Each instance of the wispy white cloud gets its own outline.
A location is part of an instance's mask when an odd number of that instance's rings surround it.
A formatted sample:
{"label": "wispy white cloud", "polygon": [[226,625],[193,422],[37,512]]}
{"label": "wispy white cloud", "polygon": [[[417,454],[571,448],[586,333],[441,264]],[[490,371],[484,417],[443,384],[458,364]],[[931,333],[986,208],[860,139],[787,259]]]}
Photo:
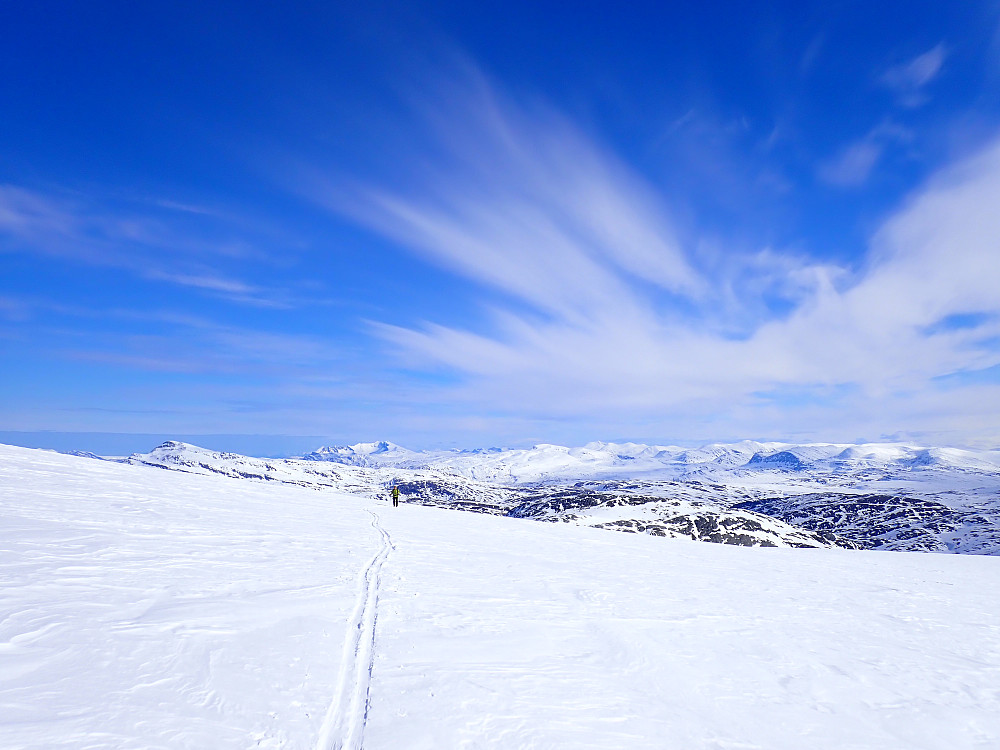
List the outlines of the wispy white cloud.
{"label": "wispy white cloud", "polygon": [[255,287],[238,280],[202,274],[182,273],[172,273],[164,271],[152,271],[146,274],[148,278],[167,281],[178,284],[234,295],[250,295],[260,290]]}
{"label": "wispy white cloud", "polygon": [[73,236],[83,231],[80,223],[72,213],[53,201],[39,194],[16,186],[0,184],[0,230],[6,234],[25,242],[38,242],[52,236],[62,237]]}
{"label": "wispy white cloud", "polygon": [[151,201],[156,205],[160,207],[176,211],[206,216],[216,216],[220,213],[213,209],[198,205],[160,198]]}
{"label": "wispy white cloud", "polygon": [[320,187],[313,196],[338,212],[344,213],[453,270],[509,294],[556,317],[583,321],[610,309],[641,318],[646,306],[630,291],[630,283],[643,282],[680,297],[697,298],[707,287],[678,240],[665,205],[646,183],[611,154],[601,149],[557,113],[540,106],[531,111],[513,105],[472,73],[463,86],[440,93],[436,110],[427,113],[433,146],[442,156],[412,190],[362,186],[346,201],[344,191]]}
{"label": "wispy white cloud", "polygon": [[[176,313],[111,310],[101,313],[107,325],[80,331],[48,329],[47,346],[52,354],[79,361],[95,362],[160,373],[185,373],[234,375],[275,384],[308,379],[316,372],[328,372],[342,364],[345,358],[342,348],[320,337],[302,334],[280,333],[250,329]],[[86,317],[94,317],[93,311],[81,311]]]}
{"label": "wispy white cloud", "polygon": [[924,88],[937,77],[941,71],[947,55],[947,50],[943,44],[939,44],[929,50],[904,63],[889,68],[878,78],[881,84],[894,92],[900,104],[907,107],[917,107],[927,102],[929,98]]}
{"label": "wispy white cloud", "polygon": [[[436,324],[414,327],[377,325],[377,332],[399,349],[408,364],[462,374],[465,380],[447,396],[475,408],[507,409],[511,413],[612,420],[614,414],[643,415],[673,423],[685,416],[687,428],[710,419],[718,436],[736,413],[756,415],[759,424],[789,424],[797,393],[825,394],[808,410],[827,425],[852,424],[872,432],[880,414],[890,430],[945,421],[931,406],[941,395],[936,379],[947,374],[991,367],[1000,362],[996,322],[969,329],[928,328],[955,313],[1000,312],[1000,211],[1000,142],[941,174],[916,193],[872,238],[868,261],[859,269],[842,269],[772,250],[737,263],[738,271],[723,272],[677,241],[655,191],[606,151],[545,110],[528,113],[486,90],[462,99],[469,111],[441,111],[443,145],[454,130],[456,148],[443,148],[446,167],[427,169],[419,192],[366,187],[355,204],[330,203],[387,236],[477,282],[503,291],[516,303],[495,308],[488,332]],[[867,174],[878,155],[879,132],[869,136],[876,148],[855,154],[853,168],[842,167],[841,179]],[[769,314],[752,300],[764,294],[778,297],[781,303]],[[1000,403],[991,403],[986,411],[1000,416]],[[967,411],[969,426],[981,411]]]}
{"label": "wispy white cloud", "polygon": [[273,293],[227,274],[217,268],[216,261],[234,256],[234,242],[207,242],[183,233],[153,217],[103,210],[79,199],[45,194],[18,186],[0,184],[0,237],[7,239],[0,247],[8,250],[61,258],[79,263],[125,269],[143,278],[209,291],[235,301],[261,305],[281,305],[286,304]]}
{"label": "wispy white cloud", "polygon": [[851,187],[864,184],[868,179],[872,171],[883,152],[883,145],[869,138],[865,138],[847,146],[831,160],[821,163],[818,170],[818,175],[822,181],[840,187]]}
{"label": "wispy white cloud", "polygon": [[826,42],[826,36],[823,32],[814,36],[803,52],[800,61],[799,66],[800,74],[806,75],[812,70],[820,56]]}
{"label": "wispy white cloud", "polygon": [[857,187],[867,182],[889,146],[907,143],[911,141],[913,137],[910,131],[890,120],[884,120],[861,138],[847,145],[833,157],[818,164],[817,174],[820,180],[831,185],[844,188]]}
{"label": "wispy white cloud", "polygon": [[659,163],[658,178],[681,213],[685,206],[697,206],[739,218],[738,222],[749,224],[760,220],[761,215],[773,211],[773,197],[790,192],[794,182],[784,168],[779,153],[797,139],[791,118],[781,114],[772,120],[752,120],[744,113],[720,110],[706,94],[705,101],[669,122],[651,148]]}
{"label": "wispy white cloud", "polygon": [[30,315],[30,307],[22,299],[8,296],[0,296],[0,317],[10,321],[24,321],[29,319]]}

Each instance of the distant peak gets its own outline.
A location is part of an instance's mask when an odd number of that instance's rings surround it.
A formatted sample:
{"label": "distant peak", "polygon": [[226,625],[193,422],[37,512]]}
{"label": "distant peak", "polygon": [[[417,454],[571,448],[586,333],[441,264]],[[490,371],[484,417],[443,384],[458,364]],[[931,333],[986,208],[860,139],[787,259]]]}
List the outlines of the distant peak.
{"label": "distant peak", "polygon": [[177,440],[168,440],[153,449],[153,451],[178,450],[186,450],[197,449],[197,446]]}
{"label": "distant peak", "polygon": [[402,460],[418,455],[413,452],[389,441],[381,441],[357,443],[352,445],[341,445],[325,446],[303,456],[304,460],[329,461],[346,464],[363,465],[370,465],[368,461],[380,461],[384,459],[390,461]]}
{"label": "distant peak", "polygon": [[403,450],[400,446],[388,441],[379,441],[368,443],[359,443],[349,447],[357,453],[383,453],[395,450]]}

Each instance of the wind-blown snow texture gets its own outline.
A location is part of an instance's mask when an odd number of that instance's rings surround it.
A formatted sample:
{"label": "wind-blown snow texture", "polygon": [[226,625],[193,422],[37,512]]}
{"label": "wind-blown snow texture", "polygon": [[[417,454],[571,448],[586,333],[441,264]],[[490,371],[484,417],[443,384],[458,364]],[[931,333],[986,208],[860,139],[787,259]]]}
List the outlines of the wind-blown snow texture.
{"label": "wind-blown snow texture", "polygon": [[[0,446],[0,743],[6,748],[461,748],[864,748],[994,748],[1000,746],[1000,572],[995,557],[814,549],[758,549],[675,540],[406,504],[396,510],[381,498],[332,490],[329,481],[379,484],[382,470],[315,464],[321,474],[295,474],[302,462],[266,466],[232,456],[221,459],[233,476],[190,464],[185,472]],[[173,446],[160,451],[191,456],[191,449]],[[273,481],[241,481],[262,471]]]}

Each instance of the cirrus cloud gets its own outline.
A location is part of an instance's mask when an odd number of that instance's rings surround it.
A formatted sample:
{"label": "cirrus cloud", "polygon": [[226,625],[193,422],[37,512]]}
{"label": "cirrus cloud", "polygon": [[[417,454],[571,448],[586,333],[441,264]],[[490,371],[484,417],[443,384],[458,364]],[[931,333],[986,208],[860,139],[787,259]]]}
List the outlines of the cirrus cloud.
{"label": "cirrus cloud", "polygon": [[[380,185],[360,186],[349,202],[320,191],[317,199],[390,239],[476,283],[503,293],[500,302],[491,302],[491,327],[477,330],[439,323],[410,326],[374,324],[375,331],[399,351],[408,366],[448,371],[462,380],[441,396],[480,409],[563,418],[619,414],[641,415],[683,428],[710,419],[737,425],[722,414],[757,414],[759,425],[787,425],[806,397],[815,436],[835,424],[885,432],[954,429],[955,414],[943,414],[934,403],[965,403],[941,379],[1000,366],[1000,174],[1000,141],[936,175],[872,235],[868,256],[859,268],[843,268],[770,249],[751,258],[733,253],[729,272],[707,262],[680,240],[658,191],[616,157],[549,110],[519,108],[479,81],[433,114],[437,159],[426,164],[417,190]],[[780,312],[760,311],[761,279],[771,278],[769,293],[784,294]],[[1000,416],[1000,397],[987,404],[966,405],[968,424],[978,423],[984,411]],[[949,326],[949,319],[977,313],[976,325]],[[993,384],[979,384],[980,392],[999,393]]]}
{"label": "cirrus cloud", "polygon": [[889,68],[878,78],[881,84],[895,93],[899,103],[906,107],[917,107],[927,102],[929,98],[924,88],[938,76],[944,64],[947,54],[944,44],[940,44],[906,62]]}

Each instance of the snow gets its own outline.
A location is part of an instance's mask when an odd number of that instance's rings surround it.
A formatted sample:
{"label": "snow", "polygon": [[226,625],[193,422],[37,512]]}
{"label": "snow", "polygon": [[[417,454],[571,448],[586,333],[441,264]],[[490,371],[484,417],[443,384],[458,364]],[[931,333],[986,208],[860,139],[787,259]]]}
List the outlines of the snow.
{"label": "snow", "polygon": [[0,446],[0,743],[6,748],[444,748],[481,747],[542,748],[997,748],[1000,735],[1000,560],[991,557],[724,546],[409,505],[395,509],[383,500],[333,490],[120,463]]}
{"label": "snow", "polygon": [[359,504],[289,487],[265,487],[213,477],[200,477],[3,447],[0,451],[0,493],[3,517],[0,536],[0,734],[4,748],[156,747],[169,748],[247,747],[260,739],[260,747],[305,747],[302,738],[314,737],[338,672],[345,622],[355,600],[354,577],[379,538]]}
{"label": "snow", "polygon": [[413,451],[388,442],[322,448],[304,457],[313,461],[327,461],[358,466],[409,469],[435,468],[478,480],[523,483],[589,478],[675,478],[698,474],[715,477],[731,476],[736,470],[797,469],[806,474],[841,473],[845,468],[882,470],[894,474],[923,468],[1000,474],[1000,451],[932,447],[895,443],[859,444],[796,444],[747,441],[728,444],[716,443],[693,449],[656,445],[592,442],[580,448],[540,443],[528,449]]}

